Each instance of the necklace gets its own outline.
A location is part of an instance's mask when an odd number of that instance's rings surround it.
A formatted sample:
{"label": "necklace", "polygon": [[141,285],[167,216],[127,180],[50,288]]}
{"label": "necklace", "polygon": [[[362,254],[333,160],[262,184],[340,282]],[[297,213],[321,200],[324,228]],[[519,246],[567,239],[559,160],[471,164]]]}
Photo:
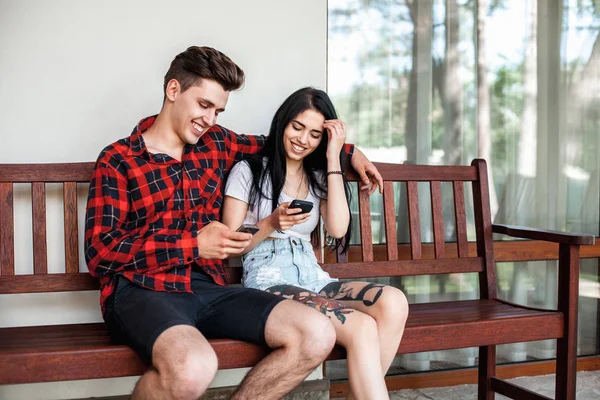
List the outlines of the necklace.
{"label": "necklace", "polygon": [[[291,198],[295,199],[299,199],[299,197],[298,197],[303,185],[304,179],[304,175],[305,175],[302,171],[300,181],[298,185],[298,187],[296,191],[296,196]],[[290,186],[287,183],[288,182],[286,178],[286,185],[286,186]]]}

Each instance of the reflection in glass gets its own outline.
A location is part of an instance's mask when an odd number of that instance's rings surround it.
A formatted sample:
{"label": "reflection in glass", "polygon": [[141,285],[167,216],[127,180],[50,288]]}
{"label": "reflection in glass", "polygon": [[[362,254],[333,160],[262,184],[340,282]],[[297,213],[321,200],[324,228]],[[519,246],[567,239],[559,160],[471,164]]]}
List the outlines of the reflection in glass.
{"label": "reflection in glass", "polygon": [[[467,164],[475,157],[486,158],[490,172],[492,214],[495,222],[599,234],[600,183],[600,0],[329,0],[328,90],[348,128],[348,140],[358,145],[369,158],[380,162],[438,164]],[[519,303],[548,308],[556,306],[557,267],[555,261],[499,263],[497,267],[500,297]],[[385,281],[404,289],[411,302],[465,299],[478,297],[477,277],[455,275],[447,276],[391,278]],[[600,300],[600,284],[597,259],[586,259],[581,265],[579,354],[600,354],[598,304]],[[389,373],[470,366],[476,364],[476,351],[462,349],[456,351],[400,356]],[[551,358],[555,356],[554,342],[499,346],[498,363]],[[385,240],[381,219],[381,199],[375,196],[371,202],[373,221],[373,240],[378,244]],[[408,241],[402,233],[406,223],[402,184],[396,187],[399,242]],[[345,375],[337,362],[328,364],[328,375],[333,378]],[[453,218],[446,218],[446,240],[454,241]],[[424,242],[431,238],[430,221],[424,220],[421,228]],[[443,197],[452,205],[452,191],[443,187]],[[474,233],[469,223],[469,239],[474,240]],[[428,204],[422,204],[421,211],[425,213]],[[353,237],[354,245],[361,239]]]}

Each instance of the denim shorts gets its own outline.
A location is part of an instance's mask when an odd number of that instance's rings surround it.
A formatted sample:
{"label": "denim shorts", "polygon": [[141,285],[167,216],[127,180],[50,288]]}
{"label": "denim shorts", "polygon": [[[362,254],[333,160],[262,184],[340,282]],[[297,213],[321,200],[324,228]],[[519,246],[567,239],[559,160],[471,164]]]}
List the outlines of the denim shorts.
{"label": "denim shorts", "polygon": [[277,285],[293,285],[317,293],[329,283],[339,281],[333,278],[319,266],[310,241],[294,238],[278,239],[264,241],[242,257],[242,261],[244,270],[242,282],[245,287],[254,288],[264,290]]}

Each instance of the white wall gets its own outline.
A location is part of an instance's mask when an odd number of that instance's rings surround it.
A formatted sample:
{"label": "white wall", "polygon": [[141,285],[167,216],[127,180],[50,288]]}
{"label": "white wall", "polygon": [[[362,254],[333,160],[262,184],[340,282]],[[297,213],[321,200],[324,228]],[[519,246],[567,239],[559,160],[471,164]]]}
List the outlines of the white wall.
{"label": "white wall", "polygon": [[[273,113],[286,96],[299,87],[309,85],[324,88],[326,83],[326,1],[238,0],[220,1],[174,0],[169,1],[149,0],[96,1],[88,0],[0,0],[0,163],[93,161],[104,146],[129,134],[139,119],[159,111],[162,100],[162,79],[173,57],[190,45],[209,45],[226,53],[245,70],[247,77],[245,88],[232,94],[226,111],[219,119],[219,123],[241,133],[266,133]],[[100,321],[98,292],[25,295],[0,295],[0,327]],[[124,394],[132,389],[135,378],[6,386],[0,387],[0,399],[57,399]],[[30,191],[18,186],[15,195],[15,257],[17,273],[32,273],[31,239]],[[48,245],[49,271],[59,272],[63,268],[61,188],[50,186],[48,190]],[[219,373],[216,385],[236,384],[242,373]],[[80,214],[84,213],[86,188],[80,190]]]}

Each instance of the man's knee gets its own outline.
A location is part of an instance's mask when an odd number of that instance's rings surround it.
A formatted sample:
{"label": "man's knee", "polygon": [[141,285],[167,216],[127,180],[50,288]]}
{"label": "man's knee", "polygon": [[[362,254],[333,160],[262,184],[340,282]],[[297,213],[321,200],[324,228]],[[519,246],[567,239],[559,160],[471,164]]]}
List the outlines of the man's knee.
{"label": "man's knee", "polygon": [[167,331],[165,336],[159,338],[153,352],[153,363],[158,372],[161,385],[172,399],[198,399],[206,390],[213,380],[218,369],[218,362],[216,354],[213,349],[203,336],[193,327],[175,327],[171,332]]}
{"label": "man's knee", "polygon": [[218,361],[215,353],[211,350],[210,352],[204,350],[200,355],[199,353],[191,352],[182,357],[177,360],[176,365],[170,365],[158,373],[164,387],[173,399],[198,399],[207,389],[213,380],[218,369]]}
{"label": "man's knee", "polygon": [[302,332],[302,337],[301,344],[305,347],[301,350],[311,358],[319,365],[331,352],[336,342],[336,333],[334,327],[329,318],[319,313],[314,313],[315,317],[305,328]]}
{"label": "man's knee", "polygon": [[269,345],[276,348],[285,347],[297,351],[305,358],[309,358],[319,364],[330,352],[335,344],[336,336],[333,325],[327,317],[314,309],[300,303],[290,300],[286,300],[277,305],[269,317],[265,334]]}
{"label": "man's knee", "polygon": [[180,399],[198,399],[207,389],[213,380],[218,369],[218,365],[216,357],[213,351],[212,355],[207,354],[203,354],[201,359],[198,358],[186,360],[170,381],[173,388],[173,398]]}
{"label": "man's knee", "polygon": [[[308,358],[317,364],[321,363],[329,354],[335,345],[336,339],[336,335],[334,327],[329,318],[313,309],[302,305],[304,309],[302,318],[304,323],[297,326],[297,345],[301,354]],[[290,343],[287,345],[294,345],[294,343]]]}

